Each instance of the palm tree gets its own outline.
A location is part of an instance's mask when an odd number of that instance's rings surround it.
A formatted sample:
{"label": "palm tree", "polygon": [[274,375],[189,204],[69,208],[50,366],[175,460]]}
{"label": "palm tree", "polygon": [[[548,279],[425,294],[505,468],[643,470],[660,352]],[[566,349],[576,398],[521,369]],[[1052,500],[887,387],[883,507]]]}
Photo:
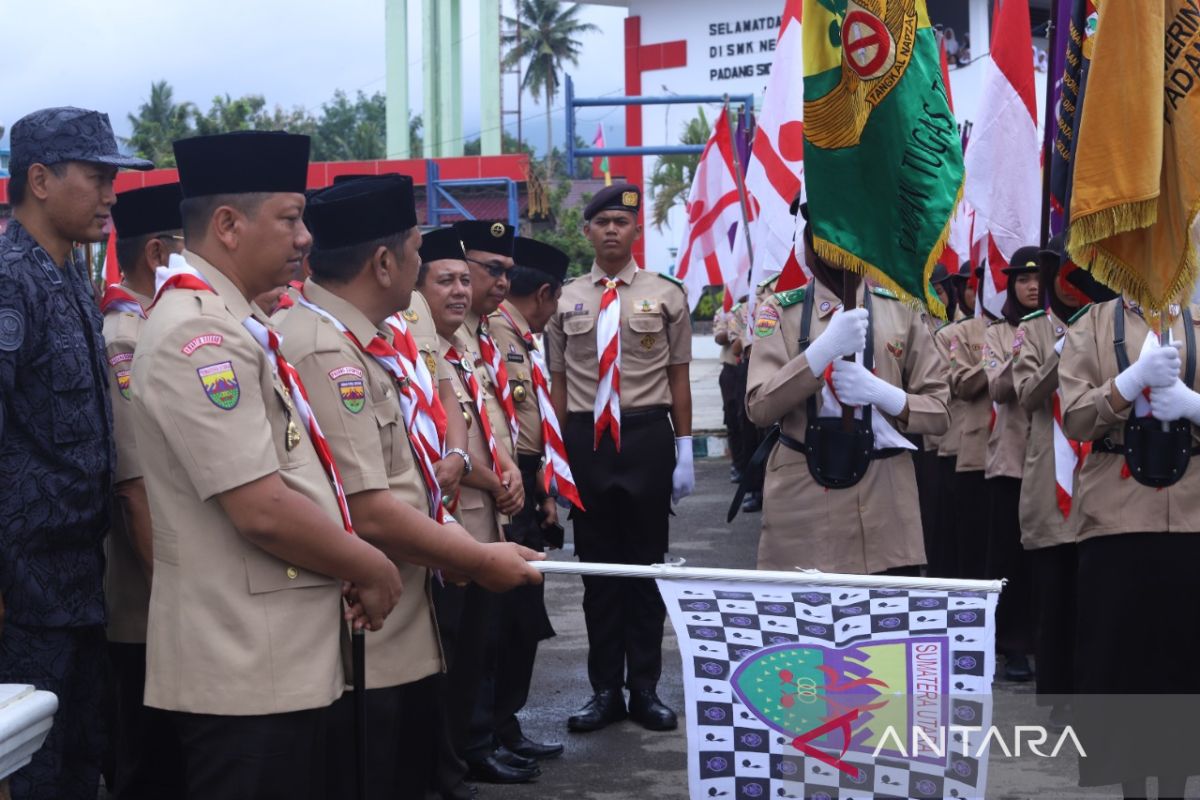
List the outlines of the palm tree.
{"label": "palm tree", "polygon": [[152,83],[149,99],[139,107],[137,115],[129,114],[128,118],[133,131],[127,142],[137,155],[150,160],[160,167],[170,167],[175,165],[172,143],[193,133],[190,119],[195,110],[193,104],[186,102],[177,105],[174,101],[172,88],[166,80]]}
{"label": "palm tree", "polygon": [[536,95],[541,93],[545,99],[547,135],[546,156],[546,175],[553,175],[552,103],[560,87],[559,74],[567,64],[577,65],[580,50],[579,35],[600,30],[595,24],[581,22],[576,18],[580,8],[576,3],[564,9],[560,0],[518,0],[518,18],[504,17],[505,23],[517,31],[504,36],[503,43],[510,48],[502,61],[503,69],[509,69],[528,59],[521,87]]}
{"label": "palm tree", "polygon": [[[686,202],[700,158],[700,154],[676,154],[659,157],[649,181],[649,191],[653,199],[651,222],[660,231],[666,223],[670,210],[677,204]],[[690,121],[680,139],[682,145],[705,145],[711,134],[711,128],[702,109],[697,107],[698,115]]]}

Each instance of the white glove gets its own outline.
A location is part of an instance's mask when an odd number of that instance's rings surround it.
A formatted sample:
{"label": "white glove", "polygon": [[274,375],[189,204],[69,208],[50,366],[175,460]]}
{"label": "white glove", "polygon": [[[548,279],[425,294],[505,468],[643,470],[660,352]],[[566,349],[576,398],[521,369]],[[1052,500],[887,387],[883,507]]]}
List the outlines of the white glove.
{"label": "white glove", "polygon": [[853,355],[865,349],[868,326],[868,311],[862,307],[848,311],[840,310],[835,311],[828,326],[807,348],[806,353],[809,367],[814,375],[820,379],[829,364],[840,357]]}
{"label": "white glove", "polygon": [[1200,394],[1188,388],[1180,379],[1176,378],[1173,384],[1166,387],[1155,387],[1151,389],[1150,396],[1151,412],[1154,418],[1162,421],[1169,422],[1185,418],[1200,425]]}
{"label": "white glove", "polygon": [[1145,388],[1167,388],[1178,379],[1181,361],[1178,347],[1173,344],[1159,347],[1151,347],[1135,362],[1117,376],[1114,381],[1115,388],[1127,402],[1132,402]]}
{"label": "white glove", "polygon": [[692,435],[676,437],[676,464],[672,476],[672,503],[676,504],[693,493],[695,486],[695,480],[693,462],[693,450]]}
{"label": "white glove", "polygon": [[833,388],[839,400],[845,404],[855,406],[872,405],[890,416],[895,417],[902,413],[907,403],[907,394],[900,388],[894,386],[873,374],[860,363],[838,360],[833,363]]}

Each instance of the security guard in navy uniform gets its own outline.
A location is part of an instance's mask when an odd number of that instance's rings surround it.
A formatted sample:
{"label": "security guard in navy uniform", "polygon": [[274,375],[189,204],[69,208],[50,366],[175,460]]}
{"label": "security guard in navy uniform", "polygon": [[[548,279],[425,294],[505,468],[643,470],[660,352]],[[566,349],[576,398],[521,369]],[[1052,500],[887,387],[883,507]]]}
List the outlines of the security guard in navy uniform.
{"label": "security guard in navy uniform", "polygon": [[120,155],[107,114],[76,108],[50,108],[30,113],[12,128],[9,195],[15,213],[0,241],[0,486],[0,617],[0,683],[29,684],[57,695],[59,706],[46,742],[10,780],[13,799],[95,800],[104,742],[102,703],[105,687],[104,537],[109,526],[115,458],[102,325],[86,265],[75,258],[73,243],[102,241],[116,196],[112,184],[118,168],[151,169],[151,162]]}
{"label": "security guard in navy uniform", "polygon": [[122,282],[106,288],[101,300],[116,448],[115,499],[112,526],[107,541],[105,587],[108,647],[114,678],[114,777],[108,788],[116,800],[178,796],[182,763],[178,743],[166,713],[144,706],[147,619],[153,566],[152,542],[153,534],[145,485],[135,439],[130,371],[136,346],[148,317],[155,286],[155,269],[167,266],[170,256],[182,252],[181,191],[178,182],[123,192],[112,210]]}

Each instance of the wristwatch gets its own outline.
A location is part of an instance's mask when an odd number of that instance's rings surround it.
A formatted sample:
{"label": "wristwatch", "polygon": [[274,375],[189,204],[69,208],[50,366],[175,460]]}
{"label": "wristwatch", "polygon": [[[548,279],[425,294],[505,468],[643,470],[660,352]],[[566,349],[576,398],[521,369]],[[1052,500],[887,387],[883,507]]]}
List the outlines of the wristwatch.
{"label": "wristwatch", "polygon": [[446,451],[446,456],[453,455],[459,455],[462,459],[464,463],[464,470],[463,475],[465,476],[470,474],[472,470],[472,463],[470,454],[461,448],[452,448]]}

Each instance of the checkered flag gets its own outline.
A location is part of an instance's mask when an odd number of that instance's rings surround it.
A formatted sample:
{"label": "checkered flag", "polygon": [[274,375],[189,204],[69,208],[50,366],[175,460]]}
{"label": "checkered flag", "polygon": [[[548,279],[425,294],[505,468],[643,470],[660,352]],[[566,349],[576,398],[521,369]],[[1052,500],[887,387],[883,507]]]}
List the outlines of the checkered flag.
{"label": "checkered flag", "polygon": [[993,677],[996,595],[983,592],[884,589],[674,580],[659,580],[659,587],[679,640],[684,672],[689,746],[689,782],[692,798],[787,798],[819,800],[867,800],[871,798],[983,798],[986,786],[986,749],[980,750],[980,735],[964,742],[956,728],[990,726],[990,689]]}

